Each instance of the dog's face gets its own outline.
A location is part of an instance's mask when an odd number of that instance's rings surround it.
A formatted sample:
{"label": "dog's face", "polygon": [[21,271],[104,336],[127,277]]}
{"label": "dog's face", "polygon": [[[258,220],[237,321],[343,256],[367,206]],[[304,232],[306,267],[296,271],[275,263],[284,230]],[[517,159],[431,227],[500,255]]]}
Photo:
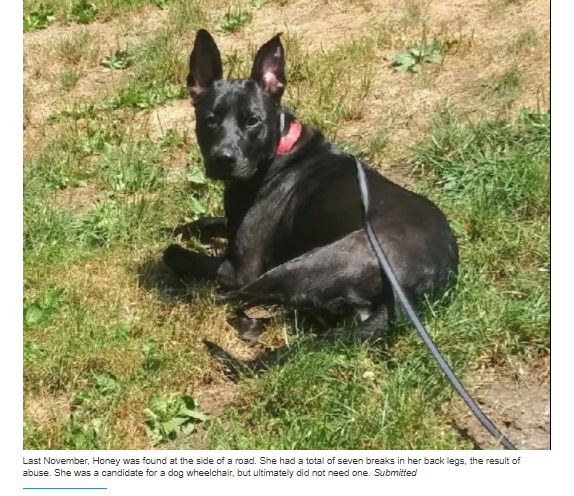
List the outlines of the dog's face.
{"label": "dog's face", "polygon": [[205,163],[207,177],[224,180],[245,180],[251,178],[262,166],[273,158],[279,138],[279,124],[280,100],[286,85],[284,51],[278,34],[260,48],[255,58],[250,79],[238,80],[224,80],[220,53],[211,35],[206,30],[199,30],[190,57],[187,85],[196,111],[196,134]]}

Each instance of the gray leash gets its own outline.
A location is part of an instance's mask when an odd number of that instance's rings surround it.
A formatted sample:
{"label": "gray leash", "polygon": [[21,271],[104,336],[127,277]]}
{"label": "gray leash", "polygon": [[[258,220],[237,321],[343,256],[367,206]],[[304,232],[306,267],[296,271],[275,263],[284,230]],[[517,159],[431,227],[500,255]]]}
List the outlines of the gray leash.
{"label": "gray leash", "polygon": [[451,384],[465,402],[475,416],[483,426],[505,449],[515,450],[515,447],[482,411],[476,402],[466,390],[438,349],[420,319],[414,307],[400,285],[388,260],[385,255],[373,229],[368,216],[369,206],[369,195],[365,172],[363,166],[357,158],[353,157],[356,163],[363,214],[364,229],[370,244],[375,254],[381,269],[388,279],[412,323]]}

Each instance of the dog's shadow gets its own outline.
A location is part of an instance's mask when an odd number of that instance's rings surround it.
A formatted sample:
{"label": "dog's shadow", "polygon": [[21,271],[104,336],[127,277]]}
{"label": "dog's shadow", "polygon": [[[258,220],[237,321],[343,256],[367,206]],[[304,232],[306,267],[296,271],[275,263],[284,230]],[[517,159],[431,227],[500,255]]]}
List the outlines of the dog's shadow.
{"label": "dog's shadow", "polygon": [[222,366],[225,376],[233,382],[238,382],[242,377],[255,375],[263,372],[274,366],[282,365],[296,355],[298,347],[290,347],[285,345],[274,349],[266,349],[256,358],[252,360],[241,360],[233,356],[215,343],[209,340],[203,340],[204,345],[212,357],[216,359]]}
{"label": "dog's shadow", "polygon": [[154,291],[161,300],[166,303],[174,303],[182,301],[193,303],[197,298],[207,295],[205,294],[216,290],[214,282],[187,279],[183,279],[178,276],[162,261],[161,256],[147,259],[137,266],[138,282],[139,287],[149,291]]}

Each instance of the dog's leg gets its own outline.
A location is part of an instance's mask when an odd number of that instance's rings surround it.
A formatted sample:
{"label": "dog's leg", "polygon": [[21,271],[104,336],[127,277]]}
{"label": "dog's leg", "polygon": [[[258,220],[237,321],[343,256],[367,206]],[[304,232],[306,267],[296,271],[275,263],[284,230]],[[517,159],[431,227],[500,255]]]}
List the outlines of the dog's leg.
{"label": "dog's leg", "polygon": [[387,330],[393,314],[386,309],[393,307],[392,294],[389,290],[387,279],[382,277],[379,268],[362,231],[356,231],[338,241],[304,254],[280,265],[265,273],[250,284],[228,294],[228,298],[235,298],[251,304],[266,303],[279,303],[309,309],[324,311],[330,314],[340,315],[368,310],[370,314],[362,324],[361,333],[372,335],[379,327],[383,331]]}
{"label": "dog's leg", "polygon": [[386,302],[381,304],[371,313],[369,317],[359,323],[358,330],[359,338],[364,341],[371,341],[385,336],[394,322],[394,310],[392,302]]}
{"label": "dog's leg", "polygon": [[213,238],[227,238],[227,232],[226,217],[205,217],[193,222],[177,226],[173,231],[173,235],[177,236],[181,235],[181,240],[188,240],[193,237],[198,239],[203,243],[208,243]]}
{"label": "dog's leg", "polygon": [[190,251],[176,244],[172,244],[163,252],[163,261],[171,270],[179,276],[184,278],[199,279],[208,279],[212,280],[216,278],[217,271],[223,261],[223,257],[212,257]]}

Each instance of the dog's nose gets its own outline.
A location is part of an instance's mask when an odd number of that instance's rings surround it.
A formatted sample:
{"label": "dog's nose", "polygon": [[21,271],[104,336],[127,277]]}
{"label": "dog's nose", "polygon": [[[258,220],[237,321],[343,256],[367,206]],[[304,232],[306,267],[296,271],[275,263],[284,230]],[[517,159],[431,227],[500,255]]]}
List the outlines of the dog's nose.
{"label": "dog's nose", "polygon": [[231,147],[220,147],[211,154],[206,164],[206,172],[207,176],[213,179],[219,179],[223,180],[228,179],[233,175],[237,167],[238,160],[238,156]]}
{"label": "dog's nose", "polygon": [[236,158],[234,154],[229,150],[221,150],[213,155],[213,160],[219,164],[223,166],[231,166],[235,164]]}

